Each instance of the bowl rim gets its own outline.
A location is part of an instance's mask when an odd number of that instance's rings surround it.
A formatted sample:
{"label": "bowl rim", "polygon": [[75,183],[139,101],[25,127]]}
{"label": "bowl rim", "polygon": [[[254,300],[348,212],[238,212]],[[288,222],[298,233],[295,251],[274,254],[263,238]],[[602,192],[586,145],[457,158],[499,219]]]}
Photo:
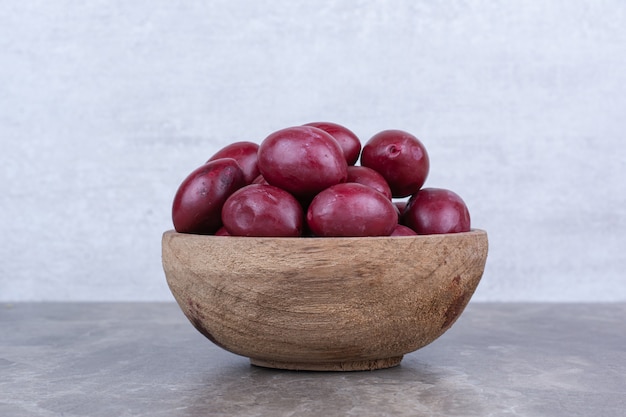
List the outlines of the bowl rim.
{"label": "bowl rim", "polygon": [[317,240],[322,241],[342,241],[377,240],[397,240],[395,239],[407,240],[414,239],[419,240],[423,240],[435,238],[439,239],[447,237],[474,235],[487,235],[487,230],[479,228],[472,228],[466,232],[461,232],[437,234],[429,234],[402,236],[393,236],[389,235],[385,236],[342,237],[331,237],[309,236],[287,237],[255,236],[220,236],[212,234],[204,234],[184,233],[178,232],[174,229],[165,230],[162,235],[177,235],[188,236],[203,239],[225,240],[234,239],[238,240],[247,239],[253,239],[263,241],[296,241],[300,240],[313,241]]}

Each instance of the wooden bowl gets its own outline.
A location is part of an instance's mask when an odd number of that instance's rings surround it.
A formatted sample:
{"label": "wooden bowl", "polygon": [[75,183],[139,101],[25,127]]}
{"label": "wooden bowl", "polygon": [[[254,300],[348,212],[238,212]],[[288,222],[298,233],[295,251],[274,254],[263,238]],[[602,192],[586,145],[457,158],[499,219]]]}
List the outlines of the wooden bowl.
{"label": "wooden bowl", "polygon": [[399,364],[405,354],[429,344],[450,328],[468,303],[483,274],[488,248],[487,233],[481,229],[464,233],[422,236],[350,238],[266,238],[209,236],[164,232],[162,242],[162,261],[168,284],[181,309],[194,327],[214,343],[231,352],[250,358],[252,364],[267,367],[298,370],[368,370],[391,367]]}

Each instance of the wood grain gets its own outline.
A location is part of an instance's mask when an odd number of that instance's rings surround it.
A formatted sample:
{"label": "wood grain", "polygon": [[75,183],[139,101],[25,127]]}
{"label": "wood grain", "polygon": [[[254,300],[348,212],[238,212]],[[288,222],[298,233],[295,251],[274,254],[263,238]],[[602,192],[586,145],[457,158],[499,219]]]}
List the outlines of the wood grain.
{"label": "wood grain", "polygon": [[349,370],[374,369],[398,365],[403,355],[429,344],[452,326],[469,301],[483,274],[488,248],[487,234],[480,229],[465,233],[423,236],[355,238],[261,238],[204,236],[164,232],[162,243],[162,261],[168,284],[181,309],[195,327],[210,340],[231,352],[251,358],[252,364],[289,369],[326,370]]}

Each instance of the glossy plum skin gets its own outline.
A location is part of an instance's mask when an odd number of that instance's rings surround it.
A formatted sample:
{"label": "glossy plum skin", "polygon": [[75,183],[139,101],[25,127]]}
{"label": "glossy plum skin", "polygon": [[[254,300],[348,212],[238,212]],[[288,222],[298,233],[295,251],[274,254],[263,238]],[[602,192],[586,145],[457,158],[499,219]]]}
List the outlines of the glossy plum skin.
{"label": "glossy plum skin", "polygon": [[385,130],[375,135],[364,145],[361,156],[361,165],[374,169],[386,179],[391,189],[394,198],[406,197],[415,193],[422,187],[428,175],[429,169],[429,158],[425,147],[417,138],[409,133],[399,130]]}
{"label": "glossy plum skin", "polygon": [[223,226],[219,228],[215,233],[216,236],[230,236],[230,235],[224,226]]}
{"label": "glossy plum skin", "polygon": [[413,236],[418,234],[412,229],[406,226],[399,224],[398,223],[395,228],[391,235],[392,236]]}
{"label": "glossy plum skin", "polygon": [[369,186],[380,192],[391,200],[392,196],[391,189],[383,176],[373,169],[362,166],[348,166],[348,175],[347,182],[352,183],[358,183]]}
{"label": "glossy plum skin", "polygon": [[361,144],[359,139],[356,134],[344,126],[330,122],[314,122],[305,124],[305,126],[312,126],[324,130],[336,139],[342,149],[345,158],[348,165],[354,165],[358,160],[361,150]]}
{"label": "glossy plum skin", "polygon": [[347,178],[347,163],[344,157],[343,152],[337,141],[329,134],[323,130],[310,126],[296,126],[277,131],[269,135],[260,145],[258,153],[258,164],[260,172],[268,183],[283,189],[300,198],[310,198],[326,188],[339,183],[345,182]]}
{"label": "glossy plum skin", "polygon": [[175,230],[180,233],[209,234],[215,233],[221,226],[221,212],[223,204],[230,195],[240,188],[246,185],[244,174],[240,166],[234,159],[224,158],[209,162],[197,168],[186,177],[177,190],[172,207],[172,217]]}
{"label": "glossy plum skin", "polygon": [[228,158],[236,159],[244,173],[246,183],[249,184],[259,175],[259,171],[257,163],[258,157],[258,151],[259,145],[255,143],[246,141],[241,141],[230,144],[221,149],[210,158],[207,162],[210,162],[217,159]]}
{"label": "glossy plum skin", "polygon": [[404,201],[395,201],[394,204],[397,207],[400,214],[403,214],[405,210],[407,205],[408,205],[408,201],[406,200],[402,200]]}
{"label": "glossy plum skin", "polygon": [[264,177],[262,175],[258,175],[252,182],[252,184],[268,184]]}
{"label": "glossy plum skin", "polygon": [[404,217],[404,212],[408,203],[408,201],[404,200],[402,201],[394,201],[393,203],[397,210],[398,216],[398,220],[399,224],[404,224],[403,215]]}
{"label": "glossy plum skin", "polygon": [[265,184],[251,184],[240,189],[231,195],[226,201],[222,210],[222,219],[226,230],[232,236],[279,237],[297,237],[302,235],[304,219],[304,212],[297,200],[289,193],[277,187]]}
{"label": "glossy plum skin", "polygon": [[307,211],[307,223],[313,235],[323,237],[352,237],[375,236],[390,236],[397,224],[397,214],[392,202],[381,193],[366,185],[355,183],[344,183],[332,186],[318,194],[311,203]]}
{"label": "glossy plum skin", "polygon": [[414,195],[410,199],[403,216],[404,224],[414,230],[419,234],[437,234],[467,232],[471,227],[470,215],[467,207],[465,203],[458,194],[446,189],[436,188],[424,188]]}

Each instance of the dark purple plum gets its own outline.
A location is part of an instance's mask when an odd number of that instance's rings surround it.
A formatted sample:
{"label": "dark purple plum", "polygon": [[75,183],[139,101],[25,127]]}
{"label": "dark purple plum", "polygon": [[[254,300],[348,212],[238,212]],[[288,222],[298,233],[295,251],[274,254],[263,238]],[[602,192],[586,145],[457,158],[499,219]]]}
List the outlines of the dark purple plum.
{"label": "dark purple plum", "polygon": [[458,194],[446,189],[438,188],[424,188],[411,197],[405,211],[403,216],[404,224],[422,235],[427,234],[440,234],[466,232],[470,230],[471,224],[469,211],[465,203]]}
{"label": "dark purple plum", "polygon": [[260,172],[268,183],[285,190],[297,197],[311,198],[321,191],[333,185],[347,181],[347,164],[341,148],[336,140],[328,133],[320,129],[310,126],[296,126],[277,131],[269,135],[260,145],[258,153],[258,164]]}
{"label": "dark purple plum", "polygon": [[224,158],[209,162],[197,168],[186,177],[177,190],[172,207],[172,217],[175,230],[180,233],[209,234],[215,233],[221,226],[221,212],[223,204],[229,196],[240,188],[246,185],[244,174],[239,164],[233,158]]}
{"label": "dark purple plum", "polygon": [[304,219],[304,212],[297,200],[289,193],[277,187],[265,184],[251,184],[240,189],[231,195],[226,201],[222,210],[222,218],[224,226],[230,235],[235,236],[280,237],[297,237],[302,235]]}
{"label": "dark purple plum", "polygon": [[218,159],[225,158],[231,158],[236,160],[239,164],[244,173],[246,183],[249,184],[259,175],[259,171],[257,163],[259,145],[255,143],[246,141],[231,143],[220,150],[207,161],[208,162]]}
{"label": "dark purple plum", "polygon": [[412,229],[406,226],[399,224],[398,223],[395,228],[391,235],[392,236],[413,236],[418,234]]}
{"label": "dark purple plum", "polygon": [[391,189],[394,198],[406,197],[415,194],[423,185],[428,175],[429,169],[429,158],[425,147],[417,138],[409,133],[399,130],[385,130],[375,135],[364,145],[361,156],[361,165],[371,168],[380,173],[385,178]]}
{"label": "dark purple plum", "polygon": [[314,198],[308,208],[306,220],[311,231],[315,236],[326,237],[390,236],[397,224],[398,217],[394,206],[390,200],[381,193],[366,185],[355,183],[343,183],[332,186],[321,192]]}
{"label": "dark purple plum", "polygon": [[268,184],[264,177],[262,175],[258,175],[252,182],[252,184]]}
{"label": "dark purple plum", "polygon": [[383,176],[373,169],[362,166],[348,166],[348,178],[346,182],[351,183],[359,183],[373,188],[381,193],[391,200],[392,197],[391,190]]}
{"label": "dark purple plum", "polygon": [[330,122],[314,122],[305,124],[305,126],[312,126],[324,130],[336,139],[342,149],[345,158],[348,165],[354,165],[358,160],[361,150],[361,144],[357,135],[347,128],[338,124]]}

